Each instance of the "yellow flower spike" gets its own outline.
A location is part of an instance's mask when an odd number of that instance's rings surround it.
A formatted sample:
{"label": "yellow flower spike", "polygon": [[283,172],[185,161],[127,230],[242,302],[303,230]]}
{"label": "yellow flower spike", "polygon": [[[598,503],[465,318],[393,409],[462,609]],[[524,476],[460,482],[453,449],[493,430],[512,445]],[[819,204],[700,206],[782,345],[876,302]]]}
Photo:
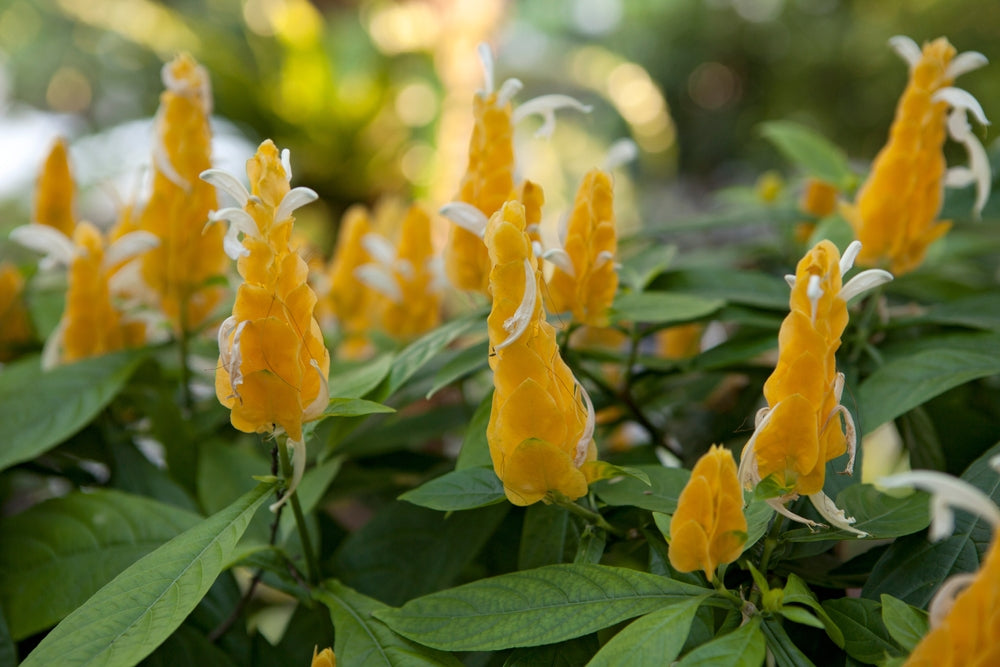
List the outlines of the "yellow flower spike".
{"label": "yellow flower spike", "polygon": [[681,573],[702,570],[710,581],[714,578],[716,569],[719,565],[735,561],[739,556],[747,539],[747,523],[743,511],[743,495],[737,473],[737,466],[730,451],[724,447],[714,445],[701,457],[692,470],[691,477],[680,495],[677,508],[670,523],[670,541],[668,555],[672,566]]}
{"label": "yellow flower spike", "polygon": [[532,243],[540,244],[535,248],[541,248],[541,232],[542,208],[544,204],[544,192],[541,186],[529,180],[525,180],[521,184],[517,198],[525,206],[526,231]]}
{"label": "yellow flower spike", "polygon": [[558,492],[573,501],[587,492],[587,477],[580,467],[596,458],[596,448],[593,442],[594,412],[585,391],[559,356],[554,329],[546,320],[539,295],[541,277],[531,242],[525,230],[525,208],[520,202],[510,201],[495,213],[486,226],[485,240],[493,266],[489,278],[494,303],[488,322],[495,390],[487,435],[495,471],[503,483],[508,500],[517,505],[529,505],[545,498],[549,492]]}
{"label": "yellow flower spike", "polygon": [[32,340],[32,329],[23,299],[25,281],[18,268],[6,261],[0,263],[0,362],[8,361],[14,358],[20,349]]}
{"label": "yellow flower spike", "polygon": [[199,174],[211,167],[211,134],[209,122],[212,101],[208,73],[185,53],[163,67],[162,76],[166,89],[162,95],[156,119],[156,135],[153,158],[153,191],[138,221],[139,228],[152,233],[161,240],[161,245],[143,258],[142,277],[158,296],[161,307],[176,332],[191,332],[203,324],[225,292],[220,286],[205,286],[206,281],[225,272],[227,261],[221,250],[224,230],[216,226],[204,227],[210,213],[218,204],[214,188],[199,179]]}
{"label": "yellow flower spike", "polygon": [[33,221],[55,228],[67,236],[72,236],[76,222],[73,209],[75,189],[68,159],[66,142],[59,138],[53,145],[45,161],[37,182],[34,201]]}
{"label": "yellow flower spike", "polygon": [[318,647],[314,647],[314,653],[311,664],[311,667],[336,667],[336,658],[332,648],[326,648],[318,652]]}
{"label": "yellow flower spike", "polygon": [[356,205],[349,208],[343,215],[334,252],[327,270],[330,286],[328,297],[328,304],[349,346],[359,350],[367,345],[367,334],[371,326],[371,308],[373,293],[363,284],[359,284],[354,271],[372,261],[362,242],[363,238],[373,230],[369,212],[362,206]]}
{"label": "yellow flower spike", "polygon": [[316,199],[316,193],[306,188],[289,189],[290,170],[287,152],[280,156],[272,141],[266,140],[246,166],[252,192],[246,193],[235,178],[216,169],[203,173],[203,178],[229,191],[245,208],[226,208],[212,213],[212,220],[229,220],[225,246],[230,256],[238,259],[237,268],[244,281],[237,293],[232,315],[219,329],[220,358],[216,373],[216,394],[221,403],[231,409],[231,424],[243,432],[274,433],[285,432],[294,451],[294,473],[284,498],[271,508],[275,509],[293,493],[304,470],[305,458],[302,424],[318,417],[328,404],[328,378],[330,358],[314,313],[317,299],[308,282],[308,265],[291,246],[293,210]]}
{"label": "yellow flower spike", "polygon": [[799,263],[795,275],[786,277],[791,286],[790,313],[783,322],[779,334],[779,358],[776,368],[763,387],[768,406],[758,413],[754,433],[744,449],[739,468],[740,480],[749,489],[770,476],[788,492],[782,497],[768,500],[776,510],[794,520],[815,524],[789,511],[783,504],[801,495],[808,495],[821,515],[838,528],[861,534],[849,525],[854,521],[844,515],[823,492],[826,463],[847,451],[851,456],[845,472],[850,473],[853,467],[855,447],[855,431],[850,413],[840,404],[844,376],[837,372],[835,355],[848,320],[847,303],[853,297],[892,278],[891,274],[877,269],[861,272],[845,285],[842,280],[861,248],[861,243],[853,242],[842,256],[830,241],[822,241],[812,248]]}
{"label": "yellow flower spike", "polygon": [[[910,66],[910,80],[898,104],[887,144],[875,158],[868,179],[859,190],[854,204],[843,209],[864,249],[858,259],[859,265],[882,266],[899,275],[914,270],[922,263],[929,245],[946,233],[952,223],[938,220],[945,186],[962,187],[976,183],[977,197],[974,212],[978,216],[988,196],[990,183],[989,164],[982,146],[971,132],[965,115],[970,112],[980,124],[989,124],[978,102],[965,91],[952,87],[955,77],[986,64],[985,56],[973,52],[958,54],[944,37],[919,47],[908,37],[895,37],[889,42]],[[969,167],[947,168],[942,150],[947,135],[966,146],[970,160]]]}
{"label": "yellow flower spike", "polygon": [[607,326],[609,309],[618,286],[618,278],[615,266],[617,239],[613,206],[613,184],[611,174],[599,169],[594,169],[586,174],[577,193],[567,226],[566,236],[563,242],[567,262],[558,262],[547,286],[553,312],[572,312],[574,321],[596,327]]}
{"label": "yellow flower spike", "polygon": [[381,316],[383,329],[394,338],[405,341],[416,337],[434,328],[440,322],[441,284],[432,241],[431,219],[425,210],[415,204],[407,212],[402,224],[396,256],[391,268],[392,279],[398,287],[400,297],[396,300],[387,300]]}
{"label": "yellow flower spike", "polygon": [[700,352],[702,336],[704,332],[704,324],[696,322],[668,327],[658,332],[656,336],[656,346],[661,357],[670,360],[679,360],[688,359],[695,356]]}
{"label": "yellow flower spike", "polygon": [[814,178],[808,178],[799,202],[799,209],[804,213],[816,218],[825,218],[836,211],[839,189],[833,184]]}

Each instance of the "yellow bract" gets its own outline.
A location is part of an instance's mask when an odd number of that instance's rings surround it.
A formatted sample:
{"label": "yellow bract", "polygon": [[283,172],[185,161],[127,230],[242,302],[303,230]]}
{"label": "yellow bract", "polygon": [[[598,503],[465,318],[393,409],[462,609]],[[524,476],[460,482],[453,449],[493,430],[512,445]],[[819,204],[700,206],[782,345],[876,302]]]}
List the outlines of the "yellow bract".
{"label": "yellow bract", "polygon": [[432,243],[431,220],[425,210],[414,204],[407,212],[400,231],[396,256],[391,271],[391,278],[399,288],[399,300],[384,299],[381,320],[384,330],[395,339],[407,341],[433,329],[440,321],[441,298],[434,269],[435,252]]}
{"label": "yellow bract", "polygon": [[336,667],[336,658],[332,648],[326,648],[321,651],[317,652],[317,647],[314,647],[314,654],[312,660],[311,667]]}
{"label": "yellow bract", "polygon": [[597,327],[608,326],[608,311],[618,286],[618,278],[615,266],[617,239],[613,206],[613,184],[611,175],[605,171],[594,169],[586,174],[577,194],[568,223],[564,249],[574,270],[570,273],[557,265],[548,283],[548,292],[554,312],[572,312],[575,321]]}
{"label": "yellow bract", "polygon": [[[510,102],[498,103],[498,93],[477,93],[472,104],[475,123],[469,146],[469,162],[455,200],[473,205],[488,217],[498,210],[514,191],[514,159],[512,109]],[[446,272],[451,283],[461,289],[486,292],[489,284],[490,260],[481,238],[469,230],[452,225],[445,254]]]}
{"label": "yellow bract", "polygon": [[957,595],[950,609],[940,623],[936,624],[914,649],[905,664],[908,667],[963,667],[971,665],[984,666],[1000,664],[1000,643],[996,642],[1000,634],[1000,539],[994,534],[992,544],[978,571],[967,588]]}
{"label": "yellow bract", "polygon": [[157,116],[153,166],[154,173],[152,194],[138,221],[138,228],[152,233],[160,239],[160,246],[143,256],[142,277],[158,296],[162,310],[177,331],[192,331],[205,321],[225,293],[220,286],[205,286],[206,280],[224,273],[228,262],[222,251],[223,228],[216,226],[204,229],[210,211],[218,206],[215,189],[199,179],[199,175],[211,166],[211,135],[209,121],[211,106],[211,96],[207,72],[188,55],[181,55],[163,67],[163,79],[166,86]]}
{"label": "yellow bract", "polygon": [[72,236],[76,223],[73,208],[75,189],[68,161],[67,148],[64,140],[59,139],[54,144],[46,159],[38,179],[34,199],[33,221],[55,228],[67,236]]}
{"label": "yellow bract", "polygon": [[512,200],[494,214],[487,225],[485,239],[493,265],[490,276],[493,305],[488,321],[495,389],[487,435],[495,471],[503,483],[508,500],[517,505],[528,505],[543,499],[549,491],[556,491],[573,500],[587,492],[587,477],[580,467],[596,458],[596,448],[592,440],[593,413],[583,389],[559,355],[553,327],[547,323],[539,295],[541,277],[525,226],[524,205]]}
{"label": "yellow bract", "polygon": [[216,375],[216,390],[219,400],[231,410],[232,425],[243,432],[271,432],[279,425],[293,441],[302,442],[302,422],[318,416],[326,406],[326,380],[329,370],[329,355],[314,315],[316,296],[307,282],[308,270],[306,263],[289,245],[294,218],[282,204],[290,192],[288,178],[275,146],[269,140],[261,144],[256,155],[246,165],[253,196],[246,201],[242,244],[245,251],[238,260],[238,269],[245,282],[238,289],[232,317],[226,320],[220,332],[220,360]]}
{"label": "yellow bract", "polygon": [[23,277],[16,267],[8,262],[1,262],[0,267],[0,362],[9,360],[15,357],[20,347],[25,345],[32,339],[32,329],[29,321],[28,314],[23,302],[24,284]]}
{"label": "yellow bract", "polygon": [[368,333],[371,327],[371,303],[373,295],[370,289],[358,281],[354,270],[372,260],[362,244],[363,238],[372,231],[371,219],[364,206],[356,205],[349,208],[343,215],[337,237],[337,243],[327,271],[330,286],[326,301],[344,338],[342,349],[348,357],[362,356],[368,347]]}
{"label": "yellow bract", "polygon": [[735,461],[730,451],[722,446],[713,446],[694,466],[690,479],[680,495],[677,508],[670,523],[670,541],[668,554],[672,567],[681,572],[703,571],[709,580],[713,579],[715,571],[719,565],[735,561],[739,556],[747,539],[747,523],[743,511],[743,498]]}

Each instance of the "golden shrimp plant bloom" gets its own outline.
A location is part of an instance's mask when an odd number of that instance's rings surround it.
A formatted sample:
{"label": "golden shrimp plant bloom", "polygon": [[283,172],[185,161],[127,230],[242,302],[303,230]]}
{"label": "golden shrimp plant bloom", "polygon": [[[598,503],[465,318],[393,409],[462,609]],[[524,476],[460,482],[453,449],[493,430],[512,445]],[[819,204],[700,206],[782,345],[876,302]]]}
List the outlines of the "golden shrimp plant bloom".
{"label": "golden shrimp plant bloom", "polygon": [[858,242],[852,243],[842,258],[836,247],[828,241],[820,241],[798,264],[795,275],[786,278],[791,285],[790,312],[780,327],[778,364],[763,388],[767,406],[757,414],[755,432],[745,447],[741,459],[739,476],[747,488],[752,488],[763,479],[771,477],[786,493],[769,501],[777,511],[795,520],[813,523],[789,511],[783,504],[801,495],[808,495],[820,513],[837,527],[856,532],[850,525],[853,521],[838,510],[823,492],[827,462],[849,451],[850,457],[846,472],[852,472],[855,452],[855,431],[851,415],[840,402],[845,376],[837,372],[835,355],[848,320],[847,302],[859,293],[893,278],[888,272],[876,269],[860,273],[845,285],[841,278],[851,267],[860,247]]}
{"label": "golden shrimp plant bloom", "polygon": [[[859,190],[854,206],[845,206],[844,211],[863,247],[858,264],[887,268],[897,275],[912,271],[923,262],[929,245],[946,233],[952,223],[938,220],[945,186],[963,187],[975,182],[977,191],[975,210],[977,216],[988,198],[990,183],[990,169],[985,150],[972,132],[967,119],[968,112],[981,124],[988,124],[982,108],[971,94],[953,86],[954,80],[962,74],[986,64],[986,58],[975,51],[956,55],[956,49],[943,37],[925,44],[922,49],[908,37],[896,36],[889,42],[911,68],[909,82],[898,104],[887,144],[876,157],[867,180]],[[947,135],[967,148],[970,166],[947,169],[942,149]]]}
{"label": "golden shrimp plant bloom", "polygon": [[63,139],[58,139],[53,145],[44,163],[38,178],[35,193],[32,221],[55,228],[67,236],[72,235],[76,225],[76,220],[73,210],[75,187],[69,164],[66,144]]}
{"label": "golden shrimp plant bloom", "polygon": [[314,647],[314,653],[311,664],[311,667],[336,667],[336,658],[332,648],[325,648],[321,651],[318,651],[318,647]]}
{"label": "golden shrimp plant bloom", "polygon": [[[904,664],[908,667],[963,667],[967,665],[983,666],[1000,664],[1000,644],[996,641],[1000,633],[1000,510],[988,495],[965,481],[937,471],[917,470],[883,478],[876,483],[885,488],[915,487],[932,493],[930,505],[932,516],[928,537],[932,542],[950,536],[954,529],[954,508],[962,509],[985,520],[993,529],[992,541],[977,572],[953,575],[943,583],[928,606],[930,629],[914,649]],[[1000,456],[994,456],[989,463],[995,470],[1000,471]]]}
{"label": "golden shrimp plant bloom", "polygon": [[680,572],[703,571],[708,579],[712,580],[719,565],[735,561],[742,552],[747,538],[747,523],[743,510],[743,495],[732,453],[724,447],[714,445],[698,461],[693,468],[690,479],[680,494],[677,509],[670,522],[670,541],[668,554],[671,565]]}
{"label": "golden shrimp plant bloom", "polygon": [[596,327],[608,326],[608,310],[614,298],[618,284],[618,276],[615,267],[615,258],[617,250],[617,237],[613,204],[613,181],[610,172],[594,168],[586,174],[577,192],[567,225],[563,246],[565,257],[556,265],[547,285],[552,308],[556,313],[572,312],[574,321]]}
{"label": "golden shrimp plant bloom", "polygon": [[371,315],[373,293],[363,285],[359,285],[355,272],[360,267],[371,262],[371,258],[362,241],[372,230],[372,223],[368,212],[364,206],[356,205],[347,209],[342,218],[335,248],[327,272],[330,287],[325,299],[344,338],[344,344],[352,357],[368,346],[367,336],[372,324]]}
{"label": "golden shrimp plant bloom", "polygon": [[84,221],[77,224],[71,238],[52,227],[36,223],[15,228],[11,233],[11,239],[46,255],[45,264],[68,266],[68,276],[65,309],[56,330],[47,339],[42,359],[42,367],[50,367],[60,362],[71,362],[145,344],[146,338],[146,323],[123,312],[114,296],[120,291],[115,279],[123,275],[119,271],[130,259],[157,246],[159,240],[149,233],[140,231],[125,234],[109,245],[98,228]]}
{"label": "golden shrimp plant bloom", "polygon": [[302,423],[317,418],[328,405],[327,387],[330,357],[314,314],[317,297],[307,282],[308,264],[290,247],[294,210],[316,199],[316,193],[307,188],[290,189],[291,173],[287,150],[281,157],[272,141],[266,140],[247,164],[250,193],[230,174],[216,169],[205,171],[201,177],[230,193],[242,207],[223,209],[212,213],[211,220],[227,220],[231,223],[224,242],[227,253],[237,261],[237,269],[244,280],[237,293],[232,315],[223,322],[218,333],[220,356],[216,374],[216,394],[221,403],[231,409],[231,422],[236,429],[250,433],[286,433],[294,454],[294,475],[285,499],[294,491],[304,469],[305,457]]}
{"label": "golden shrimp plant bloom", "polygon": [[489,362],[494,374],[495,389],[487,435],[492,461],[510,502],[521,506],[533,504],[555,491],[573,501],[587,493],[588,482],[586,463],[596,459],[596,448],[593,441],[594,413],[588,396],[559,355],[554,329],[547,321],[539,294],[541,278],[537,260],[525,228],[524,205],[511,200],[492,216],[486,228],[485,240],[493,266],[489,276],[494,305],[487,320],[491,353]]}
{"label": "golden shrimp plant bloom", "polygon": [[20,348],[32,340],[32,329],[23,298],[25,281],[17,267],[7,261],[0,262],[0,362],[8,361],[16,356]]}
{"label": "golden shrimp plant bloom", "polygon": [[138,228],[154,234],[162,243],[143,258],[142,278],[158,296],[161,308],[177,332],[190,332],[205,322],[225,291],[219,286],[206,286],[206,281],[225,272],[228,260],[220,250],[224,232],[220,227],[204,228],[209,212],[218,206],[215,189],[198,178],[200,174],[211,167],[211,143],[210,118],[212,101],[208,73],[187,54],[179,56],[163,67],[162,76],[165,86],[156,120],[156,139],[154,144],[152,193],[137,221]]}

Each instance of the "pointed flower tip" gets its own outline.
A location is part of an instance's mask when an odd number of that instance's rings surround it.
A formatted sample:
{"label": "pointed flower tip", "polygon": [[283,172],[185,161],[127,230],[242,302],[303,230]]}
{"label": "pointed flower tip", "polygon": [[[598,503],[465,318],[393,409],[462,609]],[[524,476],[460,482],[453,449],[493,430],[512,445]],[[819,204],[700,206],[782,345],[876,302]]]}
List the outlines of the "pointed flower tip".
{"label": "pointed flower tip", "polygon": [[241,208],[246,206],[247,202],[251,199],[251,195],[247,189],[235,176],[224,170],[216,168],[212,168],[202,172],[199,176],[202,180],[210,184],[231,196]]}
{"label": "pointed flower tip", "polygon": [[459,226],[481,238],[484,236],[485,231],[488,221],[487,216],[481,211],[473,205],[463,202],[451,202],[443,206],[439,209],[439,213]]}
{"label": "pointed flower tip", "polygon": [[888,42],[891,48],[911,67],[915,66],[920,60],[922,56],[922,51],[915,41],[909,37],[904,35],[898,35],[890,38]]}
{"label": "pointed flower tip", "polygon": [[481,42],[477,47],[477,52],[483,69],[484,77],[484,91],[486,95],[492,94],[494,87],[494,60],[492,50],[486,42]]}
{"label": "pointed flower tip", "polygon": [[613,144],[609,149],[602,163],[602,169],[608,171],[624,165],[635,160],[639,156],[638,147],[636,143],[630,139],[620,139]]}
{"label": "pointed flower tip", "polygon": [[584,104],[571,96],[560,94],[549,94],[540,96],[527,101],[519,106],[513,112],[511,121],[515,125],[528,116],[535,114],[542,116],[543,120],[542,126],[536,131],[535,136],[543,137],[551,135],[555,127],[555,111],[559,109],[570,108],[587,114],[592,110],[592,106]]}

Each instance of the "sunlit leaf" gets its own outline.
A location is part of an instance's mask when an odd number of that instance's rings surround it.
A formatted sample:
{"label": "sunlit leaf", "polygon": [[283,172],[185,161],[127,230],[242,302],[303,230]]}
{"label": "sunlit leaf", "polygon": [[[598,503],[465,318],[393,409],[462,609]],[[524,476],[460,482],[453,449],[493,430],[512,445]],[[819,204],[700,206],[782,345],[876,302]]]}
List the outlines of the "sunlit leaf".
{"label": "sunlit leaf", "polygon": [[804,169],[810,175],[844,189],[852,187],[855,177],[848,165],[847,158],[843,151],[820,135],[800,124],[789,121],[774,121],[763,124],[760,132],[777,147],[788,160]]}

